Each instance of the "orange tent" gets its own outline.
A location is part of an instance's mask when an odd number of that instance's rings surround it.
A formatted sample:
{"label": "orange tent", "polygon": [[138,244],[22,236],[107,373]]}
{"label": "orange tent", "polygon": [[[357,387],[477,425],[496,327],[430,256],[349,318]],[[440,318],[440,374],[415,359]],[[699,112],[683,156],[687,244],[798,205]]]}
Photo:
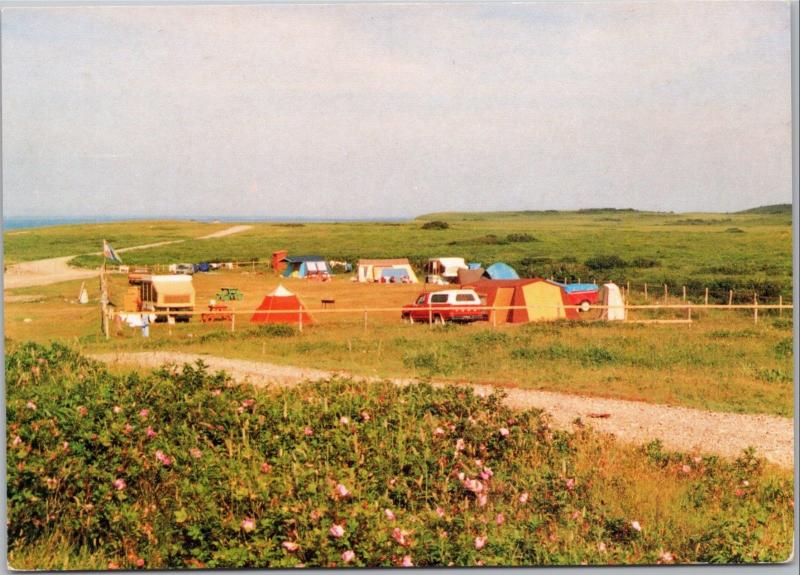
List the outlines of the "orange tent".
{"label": "orange tent", "polygon": [[296,324],[301,323],[305,325],[312,323],[312,319],[305,307],[296,295],[285,288],[280,284],[276,289],[265,297],[250,321],[254,323],[273,323]]}
{"label": "orange tent", "polygon": [[490,280],[484,279],[461,286],[473,288],[482,298],[486,298],[486,306],[509,307],[515,307],[519,309],[506,310],[502,309],[496,310],[497,317],[494,321],[498,323],[522,323],[534,321],[563,319],[568,316],[567,311],[564,307],[565,302],[563,290],[556,283],[540,278],[527,278],[512,280]]}

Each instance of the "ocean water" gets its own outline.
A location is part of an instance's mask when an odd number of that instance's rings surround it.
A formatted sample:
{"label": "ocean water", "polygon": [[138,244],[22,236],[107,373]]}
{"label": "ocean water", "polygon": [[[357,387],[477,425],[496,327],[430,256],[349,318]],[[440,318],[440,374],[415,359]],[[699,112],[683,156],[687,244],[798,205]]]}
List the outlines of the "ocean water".
{"label": "ocean water", "polygon": [[95,217],[91,216],[81,217],[16,217],[2,218],[2,231],[65,225],[110,223],[125,221],[150,220],[195,221],[203,222],[246,223],[316,223],[349,222],[406,222],[413,217],[391,218],[357,218],[353,219],[343,218],[284,217],[274,218],[255,218],[251,216],[236,217],[232,216],[220,217],[216,216],[200,217],[193,217],[161,216],[156,215],[144,217]]}

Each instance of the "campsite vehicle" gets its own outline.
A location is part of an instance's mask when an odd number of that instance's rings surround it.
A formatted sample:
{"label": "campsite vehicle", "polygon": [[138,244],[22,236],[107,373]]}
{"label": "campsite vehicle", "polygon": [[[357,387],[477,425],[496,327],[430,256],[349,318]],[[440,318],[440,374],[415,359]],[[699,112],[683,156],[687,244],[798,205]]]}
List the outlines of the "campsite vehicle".
{"label": "campsite vehicle", "polygon": [[446,322],[469,322],[488,319],[488,310],[482,303],[478,294],[473,289],[457,289],[423,293],[418,296],[415,303],[404,306],[400,317],[409,323],[422,322],[432,322],[442,324]]}
{"label": "campsite vehicle", "polygon": [[150,275],[150,271],[149,268],[142,266],[134,266],[128,268],[128,283],[131,285],[137,285],[142,283],[142,280]]}
{"label": "campsite vehicle", "polygon": [[177,321],[189,321],[195,304],[195,292],[190,275],[151,275],[143,278],[140,288],[142,310],[158,312],[157,321],[165,321],[167,316],[174,316]]}
{"label": "campsite vehicle", "polygon": [[187,263],[182,263],[175,266],[175,274],[191,275],[195,272],[195,268],[193,264]]}
{"label": "campsite vehicle", "polygon": [[430,258],[425,266],[426,278],[426,283],[432,283],[442,285],[449,283],[455,283],[458,279],[458,273],[460,269],[467,270],[468,266],[463,258],[452,257]]}
{"label": "campsite vehicle", "polygon": [[[583,313],[590,311],[592,305],[596,305],[598,300],[599,288],[596,284],[592,283],[584,284],[566,284],[555,282],[560,285],[565,295],[565,304],[572,306],[580,306],[577,311]],[[573,314],[567,313],[570,318]],[[573,312],[576,310],[567,310]]]}
{"label": "campsite vehicle", "polygon": [[231,321],[233,316],[229,307],[223,304],[214,303],[208,306],[209,311],[201,314],[201,322],[206,323],[217,321]]}
{"label": "campsite vehicle", "polygon": [[240,301],[244,299],[244,295],[238,288],[232,287],[222,287],[219,292],[215,296],[217,300],[224,301]]}

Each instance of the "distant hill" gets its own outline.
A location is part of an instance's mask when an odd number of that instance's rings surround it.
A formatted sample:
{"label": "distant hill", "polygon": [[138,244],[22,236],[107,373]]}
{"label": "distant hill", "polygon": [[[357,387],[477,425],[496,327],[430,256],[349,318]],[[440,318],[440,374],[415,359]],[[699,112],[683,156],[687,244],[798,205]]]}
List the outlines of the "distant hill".
{"label": "distant hill", "polygon": [[734,213],[745,214],[792,214],[792,204],[775,204],[773,205],[769,205],[761,206],[741,211]]}

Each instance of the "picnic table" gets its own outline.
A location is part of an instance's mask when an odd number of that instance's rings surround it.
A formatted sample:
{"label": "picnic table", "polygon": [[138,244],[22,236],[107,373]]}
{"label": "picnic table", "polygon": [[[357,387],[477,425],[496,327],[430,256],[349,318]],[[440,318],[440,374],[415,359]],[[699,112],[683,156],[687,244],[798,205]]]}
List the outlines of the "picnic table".
{"label": "picnic table", "polygon": [[222,301],[231,301],[235,300],[240,301],[244,299],[244,294],[238,288],[232,287],[222,287],[216,295],[216,299]]}

